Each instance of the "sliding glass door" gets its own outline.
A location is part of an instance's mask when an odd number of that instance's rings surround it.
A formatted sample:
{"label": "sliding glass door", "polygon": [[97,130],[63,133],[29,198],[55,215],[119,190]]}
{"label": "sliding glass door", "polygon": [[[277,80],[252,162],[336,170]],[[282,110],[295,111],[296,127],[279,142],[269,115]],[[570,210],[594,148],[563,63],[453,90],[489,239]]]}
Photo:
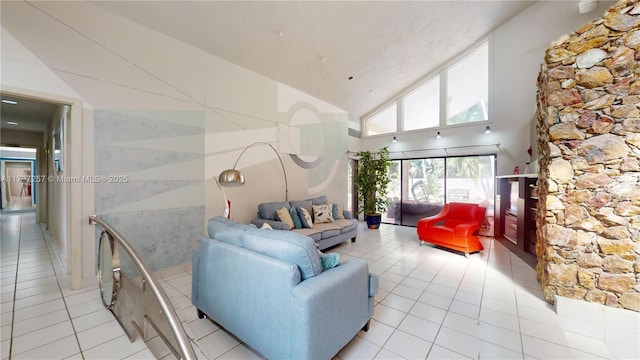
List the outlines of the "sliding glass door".
{"label": "sliding glass door", "polygon": [[488,206],[488,213],[493,213],[495,166],[495,155],[483,155],[479,156],[449,157],[395,160],[390,167],[391,182],[388,189],[390,203],[383,217],[383,222],[412,226],[416,226],[418,220],[424,217],[437,214],[447,202],[463,202],[482,203]]}
{"label": "sliding glass door", "polygon": [[493,205],[495,181],[495,156],[490,155],[478,156],[454,157],[446,159],[447,167],[446,171],[447,185],[447,202],[465,202],[482,203],[492,207]]}

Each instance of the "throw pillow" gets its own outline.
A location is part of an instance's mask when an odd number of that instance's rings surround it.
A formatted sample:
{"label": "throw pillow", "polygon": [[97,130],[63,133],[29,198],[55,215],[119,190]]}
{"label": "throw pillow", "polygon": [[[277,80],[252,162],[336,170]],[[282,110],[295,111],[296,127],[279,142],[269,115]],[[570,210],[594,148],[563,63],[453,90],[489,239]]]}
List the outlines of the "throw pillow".
{"label": "throw pillow", "polygon": [[322,223],[327,223],[334,222],[334,219],[332,215],[332,206],[328,204],[321,205],[312,205],[315,221],[313,222],[317,224]]}
{"label": "throw pillow", "polygon": [[312,228],[313,226],[313,222],[309,213],[304,207],[298,207],[297,209],[301,222],[302,226],[306,228]]}
{"label": "throw pillow", "polygon": [[276,210],[276,216],[277,220],[279,220],[285,223],[289,226],[289,229],[293,229],[295,226],[293,219],[291,217],[289,209],[285,207]]}
{"label": "throw pillow", "polygon": [[273,229],[269,224],[265,222],[265,223],[262,224],[261,229],[267,229],[271,230]]}
{"label": "throw pillow", "polygon": [[289,202],[291,207],[300,208],[305,208],[309,214],[312,214],[312,204],[311,200],[307,200],[303,201],[291,201]]}
{"label": "throw pillow", "polygon": [[333,203],[332,206],[332,213],[334,220],[343,219],[344,219],[344,205],[342,204]]}
{"label": "throw pillow", "polygon": [[325,254],[318,250],[318,255],[320,259],[323,271],[335,267],[339,265],[340,258],[338,253],[329,253]]}
{"label": "throw pillow", "polygon": [[290,215],[296,229],[301,229],[302,227],[301,219],[300,218],[298,214],[296,209],[292,207],[290,210]]}

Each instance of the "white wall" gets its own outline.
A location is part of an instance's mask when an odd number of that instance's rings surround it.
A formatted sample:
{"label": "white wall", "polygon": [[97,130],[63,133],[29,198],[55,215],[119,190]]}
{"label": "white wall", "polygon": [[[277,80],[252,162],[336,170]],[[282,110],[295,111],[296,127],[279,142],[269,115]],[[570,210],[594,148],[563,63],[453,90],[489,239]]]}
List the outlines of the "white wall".
{"label": "white wall", "polygon": [[[374,150],[388,144],[394,158],[426,157],[450,155],[467,155],[497,153],[497,175],[512,174],[514,166],[519,165],[521,172],[529,159],[527,152],[530,141],[530,122],[534,115],[536,104],[536,81],[540,65],[543,59],[545,50],[551,42],[563,35],[600,16],[613,2],[601,1],[599,7],[589,14],[579,15],[577,1],[539,1],[489,34],[492,63],[490,71],[490,118],[488,123],[492,130],[492,134],[483,134],[486,124],[440,129],[443,139],[435,139],[437,130],[423,131],[396,135],[399,141],[394,144],[390,143],[393,135],[363,139],[358,148],[351,147],[350,150],[370,149]],[[434,150],[419,152],[410,151],[417,149],[439,149],[469,145],[484,145],[465,149]],[[492,144],[500,144],[499,148]]]}
{"label": "white wall", "polygon": [[[68,269],[70,253],[70,244],[68,224],[68,219],[67,184],[59,181],[47,181],[46,184],[48,225],[49,233],[55,238],[63,264]],[[46,134],[46,144],[50,147],[49,155],[53,151],[52,146],[53,140],[52,135],[52,131],[60,122],[64,123],[68,107],[64,106],[58,106],[55,111],[50,121],[48,130]],[[68,169],[66,165],[66,157],[63,157],[63,171],[59,172],[51,165],[46,167],[48,168],[47,177],[51,176],[55,178],[60,175],[64,175]],[[51,164],[54,160],[50,157],[43,160]]]}

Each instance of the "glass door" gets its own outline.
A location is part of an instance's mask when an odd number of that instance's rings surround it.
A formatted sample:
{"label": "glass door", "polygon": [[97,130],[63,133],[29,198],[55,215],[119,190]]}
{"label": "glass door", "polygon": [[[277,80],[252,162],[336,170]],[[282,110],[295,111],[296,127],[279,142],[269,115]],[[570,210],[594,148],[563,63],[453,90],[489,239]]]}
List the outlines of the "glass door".
{"label": "glass door", "polygon": [[398,209],[402,195],[401,172],[401,160],[393,160],[389,168],[389,174],[390,182],[387,187],[388,204],[387,211],[382,216],[381,221],[387,223],[400,224],[400,210]]}
{"label": "glass door", "polygon": [[487,214],[493,213],[495,183],[494,179],[495,173],[495,155],[483,155],[479,156],[452,157],[446,159],[446,202],[460,202],[479,203],[487,206]]}
{"label": "glass door", "polygon": [[410,226],[416,226],[419,219],[428,216],[436,215],[442,208],[444,203],[445,177],[445,158],[430,158],[428,159],[414,159],[402,161],[404,171],[403,182],[404,186],[403,197],[400,208],[401,218],[400,224]]}
{"label": "glass door", "polygon": [[389,204],[385,213],[382,218],[382,222],[410,226],[416,226],[419,219],[439,213],[445,203],[458,202],[480,203],[487,206],[487,216],[493,216],[495,183],[494,185],[496,155],[482,155],[480,156],[471,156],[394,160],[389,170],[391,181],[388,187]]}

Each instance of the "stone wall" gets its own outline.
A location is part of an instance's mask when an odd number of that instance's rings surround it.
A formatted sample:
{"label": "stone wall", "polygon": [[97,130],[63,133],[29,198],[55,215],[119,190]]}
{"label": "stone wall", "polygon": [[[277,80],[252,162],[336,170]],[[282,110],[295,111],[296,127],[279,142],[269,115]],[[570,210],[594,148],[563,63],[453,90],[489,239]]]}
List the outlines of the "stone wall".
{"label": "stone wall", "polygon": [[548,48],[538,79],[538,104],[539,200],[537,247],[537,276],[547,300],[552,303],[556,295],[633,310],[640,311],[640,165],[640,22],[640,0],[623,0],[607,11],[603,17],[559,39]]}

